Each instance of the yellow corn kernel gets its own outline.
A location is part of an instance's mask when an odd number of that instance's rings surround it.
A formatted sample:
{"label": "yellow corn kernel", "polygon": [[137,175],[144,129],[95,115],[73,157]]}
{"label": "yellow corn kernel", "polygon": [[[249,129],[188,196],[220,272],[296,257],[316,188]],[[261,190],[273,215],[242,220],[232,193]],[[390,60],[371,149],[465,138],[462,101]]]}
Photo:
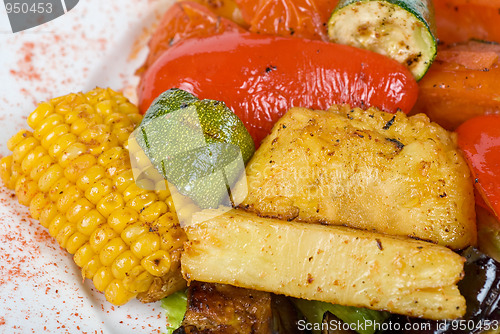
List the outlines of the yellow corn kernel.
{"label": "yellow corn kernel", "polygon": [[161,238],[161,244],[160,248],[166,251],[171,251],[177,249],[182,249],[184,243],[187,239],[185,234],[178,224],[177,226],[173,228],[166,233],[160,234]]}
{"label": "yellow corn kernel", "polygon": [[140,215],[144,221],[149,222],[153,222],[159,219],[160,216],[167,212],[168,212],[168,207],[166,203],[161,201],[158,199],[159,200],[149,205],[143,210],[141,211]]}
{"label": "yellow corn kernel", "polygon": [[38,127],[40,123],[52,113],[53,113],[54,109],[53,105],[52,104],[47,102],[44,102],[39,104],[35,110],[28,116],[27,121],[27,122],[30,127],[34,129]]}
{"label": "yellow corn kernel", "polygon": [[117,236],[117,233],[110,227],[106,224],[97,229],[91,234],[89,242],[93,250],[97,253],[106,245],[109,241]]}
{"label": "yellow corn kernel", "polygon": [[73,254],[89,240],[88,236],[77,231],[71,235],[67,240],[66,245],[66,250],[71,254]]}
{"label": "yellow corn kernel", "polygon": [[141,212],[145,210],[148,206],[157,201],[157,197],[155,193],[153,192],[147,192],[136,197],[126,203],[127,206],[139,212]]}
{"label": "yellow corn kernel", "polygon": [[134,255],[141,259],[151,254],[160,249],[160,238],[157,234],[149,233],[145,233],[134,241],[130,246],[130,250],[134,253]]}
{"label": "yellow corn kernel", "polygon": [[48,155],[45,155],[37,159],[37,163],[35,164],[33,169],[31,170],[30,177],[37,183],[39,179],[45,172],[54,162],[52,158]]}
{"label": "yellow corn kernel", "polygon": [[104,266],[99,269],[98,269],[93,278],[93,282],[96,289],[102,292],[106,289],[108,285],[112,282],[114,278],[110,268]]}
{"label": "yellow corn kernel", "polygon": [[93,209],[85,215],[81,221],[76,224],[78,231],[84,234],[89,236],[101,226],[106,223],[106,219],[95,209]]}
{"label": "yellow corn kernel", "polygon": [[125,288],[123,282],[120,280],[115,279],[108,285],[105,291],[105,296],[107,300],[115,305],[121,306],[125,304],[132,299],[136,297],[137,294],[129,291]]}
{"label": "yellow corn kernel", "polygon": [[168,207],[170,212],[176,212],[174,202],[172,196],[170,196],[165,200],[165,204],[166,203]]}
{"label": "yellow corn kernel", "polygon": [[79,156],[87,152],[88,149],[86,145],[82,143],[77,142],[72,144],[64,150],[59,160],[59,162],[63,168],[66,168],[70,163],[72,161]]}
{"label": "yellow corn kernel", "polygon": [[97,87],[97,88],[85,93],[84,95],[90,104],[94,105],[101,101],[112,99],[112,95],[111,95],[110,91],[113,91],[109,88],[105,88],[107,89]]}
{"label": "yellow corn kernel", "polygon": [[155,185],[153,181],[151,179],[143,178],[139,178],[141,179],[136,180],[136,184],[139,188],[149,190],[154,190]]}
{"label": "yellow corn kernel", "polygon": [[105,166],[103,167],[105,168],[107,177],[112,178],[116,175],[126,170],[130,169],[130,162],[128,152],[124,149],[119,156],[115,159],[110,162]]}
{"label": "yellow corn kernel", "polygon": [[99,201],[96,206],[97,210],[105,217],[107,217],[114,211],[124,206],[124,202],[122,197],[120,194],[115,192],[112,192],[106,196]]}
{"label": "yellow corn kernel", "polygon": [[4,157],[0,159],[0,177],[5,185],[7,186],[9,185],[12,173],[11,171],[13,162],[12,155],[10,155]]}
{"label": "yellow corn kernel", "polygon": [[111,126],[120,122],[123,120],[129,118],[127,117],[128,116],[118,112],[114,112],[106,117],[104,120],[104,124]]}
{"label": "yellow corn kernel", "polygon": [[51,130],[46,132],[44,137],[42,137],[41,142],[42,146],[47,150],[56,143],[59,138],[64,135],[68,133],[69,133],[70,127],[66,124],[60,124]]}
{"label": "yellow corn kernel", "polygon": [[104,167],[104,168],[113,161],[119,158],[122,153],[124,149],[122,147],[116,146],[102,153],[98,158],[98,164]]}
{"label": "yellow corn kernel", "polygon": [[12,155],[14,164],[15,163],[21,163],[22,161],[26,156],[29,152],[39,145],[39,143],[37,139],[33,137],[27,137],[18,144],[13,150],[13,154]]}
{"label": "yellow corn kernel", "polygon": [[31,172],[34,167],[38,162],[39,159],[44,156],[47,155],[47,151],[41,146],[37,146],[25,156],[21,163],[21,168],[23,172],[23,173],[27,174],[31,173]]}
{"label": "yellow corn kernel", "polygon": [[79,116],[71,125],[71,132],[76,135],[78,136],[82,133],[90,126],[94,124],[96,124],[90,119],[81,117],[81,112],[77,115]]}
{"label": "yellow corn kernel", "polygon": [[49,155],[55,159],[59,161],[67,148],[74,144],[77,140],[77,136],[71,133],[67,133],[58,138],[55,142],[48,150]]}
{"label": "yellow corn kernel", "polygon": [[49,224],[49,233],[54,239],[58,235],[63,226],[67,223],[67,220],[64,215],[58,214]]}
{"label": "yellow corn kernel", "polygon": [[96,104],[95,108],[96,110],[104,119],[112,113],[114,112],[114,108],[116,108],[116,102],[112,100],[107,99]]}
{"label": "yellow corn kernel", "polygon": [[73,257],[74,262],[80,267],[83,268],[92,258],[95,254],[95,253],[92,249],[89,243],[86,243],[77,250]]}
{"label": "yellow corn kernel", "polygon": [[[65,120],[65,124],[69,124],[70,125],[74,123],[78,120],[79,120],[79,114],[78,112],[71,109],[72,110],[67,110],[64,114]],[[61,105],[61,106],[65,111],[68,106],[66,105],[65,105]],[[57,106],[56,109],[60,107],[58,106]]]}
{"label": "yellow corn kernel", "polygon": [[113,189],[113,185],[111,180],[107,178],[101,178],[85,191],[85,196],[91,203],[96,204],[104,197],[111,193]]}
{"label": "yellow corn kernel", "polygon": [[38,220],[40,216],[42,209],[50,202],[45,193],[37,193],[33,198],[30,203],[29,209],[30,213],[33,218]]}
{"label": "yellow corn kernel", "polygon": [[158,189],[154,192],[157,194],[159,200],[163,202],[170,196],[171,196],[168,186],[164,180],[161,180],[160,182],[159,180],[155,186],[155,189]]}
{"label": "yellow corn kernel", "polygon": [[76,182],[86,170],[96,164],[96,158],[90,154],[84,154],[79,156],[70,162],[66,168],[65,167],[64,173],[65,177],[69,180],[76,183]]}
{"label": "yellow corn kernel", "polygon": [[126,250],[116,257],[111,267],[112,272],[115,278],[122,279],[126,277],[132,270],[135,267],[140,264],[140,260],[129,250]]}
{"label": "yellow corn kernel", "polygon": [[33,135],[37,140],[41,141],[43,137],[45,137],[46,133],[47,133],[53,129],[58,125],[64,122],[64,120],[62,116],[56,113],[52,113],[42,120],[34,130]]}
{"label": "yellow corn kernel", "polygon": [[134,183],[134,180],[132,170],[127,170],[123,172],[118,174],[113,177],[113,184],[118,192],[123,193],[130,185]]}
{"label": "yellow corn kernel", "polygon": [[76,232],[76,228],[75,225],[67,221],[62,227],[56,237],[56,240],[58,243],[62,248],[66,248],[66,244],[68,239]]}
{"label": "yellow corn kernel", "polygon": [[116,258],[116,257],[122,253],[127,249],[127,245],[124,242],[120,237],[116,237],[111,240],[103,247],[99,253],[99,257],[101,262],[104,266],[110,266]]}
{"label": "yellow corn kernel", "polygon": [[148,232],[149,228],[145,226],[143,222],[138,222],[128,226],[122,231],[121,236],[125,243],[130,246],[131,244],[143,234]]}
{"label": "yellow corn kernel", "polygon": [[89,279],[93,279],[93,278],[95,274],[102,266],[99,259],[99,255],[98,254],[94,254],[90,260],[82,267],[82,276]]}
{"label": "yellow corn kernel", "polygon": [[154,279],[154,276],[144,269],[143,265],[138,265],[131,270],[127,276],[123,280],[124,287],[129,291],[135,293],[139,293],[147,291],[151,285]]}
{"label": "yellow corn kernel", "polygon": [[161,249],[145,257],[141,260],[141,264],[152,276],[160,277],[166,274],[170,271],[171,261],[169,253]]}
{"label": "yellow corn kernel", "polygon": [[42,226],[49,228],[50,224],[59,213],[55,204],[51,202],[46,206],[44,207],[40,215],[39,220]]}
{"label": "yellow corn kernel", "polygon": [[133,183],[123,191],[123,197],[126,203],[138,196],[143,194],[148,193],[148,191],[139,187],[134,183]]}
{"label": "yellow corn kernel", "polygon": [[85,191],[92,186],[99,180],[105,176],[105,172],[103,168],[102,167],[98,165],[94,165],[85,171],[85,172],[76,182],[76,184],[80,190]]}
{"label": "yellow corn kernel", "polygon": [[[69,113],[72,112],[73,108],[69,105],[63,101],[60,102],[62,103],[57,103],[53,104],[55,105],[54,111],[59,114],[63,116],[65,116]],[[66,119],[65,120],[66,122]]]}
{"label": "yellow corn kernel", "polygon": [[48,193],[50,201],[57,201],[67,188],[69,188],[71,184],[67,179],[63,177],[56,181],[52,187],[51,186]]}
{"label": "yellow corn kernel", "polygon": [[36,182],[22,175],[16,182],[15,187],[16,196],[18,197],[18,200],[22,205],[29,206],[31,201],[38,192],[38,188]]}
{"label": "yellow corn kernel", "polygon": [[43,192],[49,192],[56,182],[62,178],[64,173],[62,167],[58,164],[53,164],[42,174],[38,180],[38,188]]}
{"label": "yellow corn kernel", "polygon": [[117,210],[113,211],[109,216],[107,221],[109,226],[113,228],[114,231],[120,234],[128,225],[132,224],[138,220],[139,214],[135,211],[127,207],[122,207]]}
{"label": "yellow corn kernel", "polygon": [[14,151],[15,148],[25,139],[33,136],[31,131],[26,130],[24,129],[19,131],[7,141],[7,147],[10,151]]}
{"label": "yellow corn kernel", "polygon": [[81,198],[79,199],[73,203],[73,205],[69,207],[68,211],[66,213],[66,217],[68,221],[74,224],[81,222],[84,218],[94,207],[86,198]]}
{"label": "yellow corn kernel", "polygon": [[82,198],[82,195],[80,190],[74,185],[70,185],[70,186],[63,190],[62,194],[60,194],[60,196],[56,202],[58,208],[62,213],[66,213],[69,209],[78,199]]}

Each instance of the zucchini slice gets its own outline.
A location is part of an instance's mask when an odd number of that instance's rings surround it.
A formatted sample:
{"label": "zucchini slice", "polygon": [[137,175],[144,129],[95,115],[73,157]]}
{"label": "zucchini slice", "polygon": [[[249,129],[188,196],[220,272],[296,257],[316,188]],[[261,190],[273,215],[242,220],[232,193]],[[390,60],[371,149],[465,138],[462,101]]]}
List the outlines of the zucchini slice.
{"label": "zucchini slice", "polygon": [[340,0],[329,21],[328,26],[329,38],[334,42],[366,49],[391,57],[408,68],[417,80],[423,77],[437,54],[437,41],[433,6],[431,0]]}

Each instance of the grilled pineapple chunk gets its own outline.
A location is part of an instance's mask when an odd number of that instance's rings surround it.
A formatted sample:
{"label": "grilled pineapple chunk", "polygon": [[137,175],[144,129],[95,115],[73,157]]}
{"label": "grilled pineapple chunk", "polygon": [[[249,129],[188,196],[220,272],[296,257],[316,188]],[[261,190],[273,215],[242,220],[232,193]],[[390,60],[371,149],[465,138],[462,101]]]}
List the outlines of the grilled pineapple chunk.
{"label": "grilled pineapple chunk", "polygon": [[367,308],[432,319],[450,319],[463,316],[465,312],[465,299],[461,296],[456,284],[462,278],[464,259],[449,249],[438,245],[412,239],[385,235],[343,227],[282,221],[270,218],[263,218],[241,210],[224,211],[206,210],[194,215],[192,224],[186,227],[188,239],[181,261],[183,275],[189,281],[200,281],[226,284],[301,298]]}
{"label": "grilled pineapple chunk", "polygon": [[408,117],[402,113],[390,114],[371,108],[366,111],[346,106],[333,106],[329,111],[317,111],[301,108],[293,108],[279,120],[247,166],[248,195],[241,206],[260,215],[290,220],[295,219],[307,222],[343,225],[395,235],[411,236],[456,249],[462,249],[476,242],[475,216],[472,179],[466,163],[456,145],[456,136],[432,122],[423,114]]}

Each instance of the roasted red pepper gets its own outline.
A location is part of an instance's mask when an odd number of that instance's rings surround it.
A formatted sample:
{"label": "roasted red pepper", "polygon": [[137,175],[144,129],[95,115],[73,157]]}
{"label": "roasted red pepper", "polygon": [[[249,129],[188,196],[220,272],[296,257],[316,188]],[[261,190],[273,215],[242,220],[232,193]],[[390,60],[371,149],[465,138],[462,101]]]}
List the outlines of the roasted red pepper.
{"label": "roasted red pepper", "polygon": [[251,34],[226,33],[218,36],[187,40],[167,50],[150,68],[143,76],[139,88],[140,109],[144,113],[156,97],[166,90],[175,87],[188,91],[199,97],[224,101],[245,123],[257,146],[269,132],[275,122],[292,106],[325,109],[336,103],[345,103],[362,107],[375,106],[392,113],[399,109],[405,112],[409,112],[417,99],[418,87],[410,72],[400,64],[384,56],[365,50],[327,42]]}
{"label": "roasted red pepper", "polygon": [[500,115],[486,115],[473,118],[465,122],[457,129],[458,137],[458,144],[464,153],[473,174],[476,188],[482,198],[475,199],[480,206],[483,199],[490,209],[493,210],[497,217],[500,218]]}

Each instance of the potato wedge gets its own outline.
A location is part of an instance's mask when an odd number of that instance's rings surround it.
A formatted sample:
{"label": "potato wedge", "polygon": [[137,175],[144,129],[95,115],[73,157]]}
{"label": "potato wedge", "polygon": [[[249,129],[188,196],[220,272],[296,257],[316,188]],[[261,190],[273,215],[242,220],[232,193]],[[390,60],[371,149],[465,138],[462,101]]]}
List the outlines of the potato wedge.
{"label": "potato wedge", "polygon": [[461,249],[476,243],[476,234],[473,189],[473,182],[466,162],[456,145],[456,135],[445,130],[422,114],[408,117],[402,113],[390,114],[371,108],[366,111],[346,106],[333,106],[329,111],[319,111],[301,108],[293,108],[279,120],[247,166],[248,195],[240,207],[268,217],[334,225],[342,225],[394,235],[409,236],[431,241],[455,249]]}
{"label": "potato wedge", "polygon": [[387,311],[412,316],[434,319],[450,319],[462,316],[465,312],[465,299],[461,296],[456,284],[462,278],[464,259],[449,249],[441,246],[408,238],[396,237],[344,227],[281,221],[276,219],[258,217],[251,213],[240,210],[223,211],[205,210],[194,215],[192,224],[185,228],[189,239],[181,260],[183,276],[189,281],[200,281],[226,284],[301,298]]}

